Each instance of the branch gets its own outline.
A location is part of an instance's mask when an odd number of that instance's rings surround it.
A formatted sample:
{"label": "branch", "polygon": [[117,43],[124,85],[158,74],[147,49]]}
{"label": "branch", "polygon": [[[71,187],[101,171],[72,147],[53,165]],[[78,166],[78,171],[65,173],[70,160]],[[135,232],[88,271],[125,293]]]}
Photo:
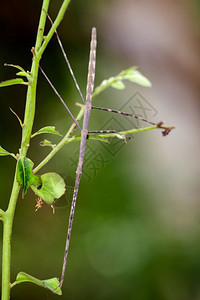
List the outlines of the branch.
{"label": "branch", "polygon": [[[35,173],[36,173],[45,165],[46,165],[51,158],[66,144],[74,140],[70,140],[70,136],[75,129],[77,124],[73,123],[68,131],[64,137],[60,142],[46,157],[33,171]],[[81,118],[82,118],[84,114],[85,106],[82,106],[76,118],[77,123]]]}
{"label": "branch", "polygon": [[[40,58],[35,55],[34,49],[32,49],[32,51],[34,55],[32,64],[31,69],[31,78],[29,82],[26,99],[26,103],[24,120],[23,124],[24,124],[22,135],[21,147],[21,153],[25,156],[27,152],[29,145],[32,129],[34,120],[35,112],[36,92],[38,73]],[[46,15],[45,11],[49,9],[48,8],[50,0],[43,0],[43,3],[40,18],[37,35],[36,39],[35,48],[36,49],[40,48],[42,42],[44,29],[45,27],[46,19]]]}
{"label": "branch", "polygon": [[[41,57],[47,46],[52,37],[56,30],[62,20],[66,10],[70,2],[70,0],[65,0],[62,5],[56,18],[49,32],[45,38],[45,39],[40,49],[36,49],[37,53],[38,56]],[[48,10],[44,10],[45,15],[47,11]]]}
{"label": "branch", "polygon": [[162,126],[159,124],[157,125],[156,125],[148,127],[136,129],[133,129],[125,131],[116,132],[112,133],[108,133],[98,134],[99,137],[104,138],[114,137],[125,136],[127,135],[136,133],[141,132],[147,131],[160,128],[161,129],[163,129],[162,133],[163,135],[164,136],[168,134],[171,130],[175,128],[174,126]]}

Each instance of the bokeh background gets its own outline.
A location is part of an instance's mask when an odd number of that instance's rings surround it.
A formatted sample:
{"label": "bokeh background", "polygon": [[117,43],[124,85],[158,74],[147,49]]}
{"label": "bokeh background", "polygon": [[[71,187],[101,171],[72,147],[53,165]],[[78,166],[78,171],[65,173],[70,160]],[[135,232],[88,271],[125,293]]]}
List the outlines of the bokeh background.
{"label": "bokeh background", "polygon": [[[169,136],[163,138],[158,130],[136,135],[125,145],[121,142],[112,142],[109,148],[94,142],[89,142],[83,176],[81,181],[63,292],[63,299],[81,299],[196,300],[200,299],[200,231],[199,162],[199,99],[200,61],[199,57],[200,43],[200,3],[196,0],[156,0],[92,1],[72,0],[69,8],[58,30],[82,91],[85,93],[91,27],[96,25],[98,37],[96,86],[104,79],[117,74],[122,70],[136,64],[151,81],[153,86],[150,90],[127,82],[125,91],[107,90],[94,101],[97,106],[129,109],[156,122],[162,120],[177,127]],[[19,271],[24,271],[36,277],[43,279],[60,276],[70,207],[75,176],[75,163],[77,159],[78,143],[67,146],[44,168],[40,170],[40,174],[53,170],[64,177],[67,187],[66,195],[56,202],[56,211],[55,216],[47,205],[35,213],[35,196],[29,191],[23,200],[21,194],[17,206],[12,241],[12,282]],[[30,50],[34,44],[42,0],[0,1],[0,81],[14,77],[15,71],[2,65],[6,62],[21,65],[25,70],[30,70],[32,56]],[[17,120],[10,111],[9,106],[23,119],[26,89],[22,85],[0,89],[0,145],[9,151],[17,153],[20,145],[21,130]],[[74,103],[80,100],[55,38],[49,44],[41,64],[75,115],[79,111]],[[40,74],[37,95],[37,108],[34,127],[34,132],[43,126],[54,125],[64,135],[71,123],[71,119],[42,76]],[[0,207],[6,210],[12,185],[15,162],[12,158],[2,157],[0,161]],[[93,111],[89,129],[108,129],[114,124],[117,128],[139,126],[137,122],[97,111]],[[39,287],[27,283],[13,288],[11,299],[53,299],[58,297]],[[50,150],[39,146],[42,136],[38,136],[32,142],[28,155],[37,165]],[[50,15],[54,19],[62,1],[51,0]],[[56,143],[60,138],[49,136],[43,136]]]}

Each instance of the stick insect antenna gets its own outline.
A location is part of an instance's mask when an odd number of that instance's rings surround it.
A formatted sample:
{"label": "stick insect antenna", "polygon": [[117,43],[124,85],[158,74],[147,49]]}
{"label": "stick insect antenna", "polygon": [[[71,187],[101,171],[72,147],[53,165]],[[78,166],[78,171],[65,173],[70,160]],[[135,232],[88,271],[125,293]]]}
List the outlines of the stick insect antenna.
{"label": "stick insect antenna", "polygon": [[[55,32],[57,39],[58,42],[62,52],[65,60],[67,64],[72,77],[79,94],[84,104],[85,101],[79,86],[73,71],[69,61],[67,57],[66,53],[63,46],[58,34],[57,30],[55,30]],[[48,13],[48,12],[45,11],[49,20],[50,20],[50,21],[53,26],[53,22],[51,18]]]}
{"label": "stick insect antenna", "polygon": [[72,227],[74,216],[77,197],[78,193],[79,185],[83,167],[83,164],[85,152],[86,141],[88,133],[88,125],[90,117],[91,107],[92,96],[94,87],[95,72],[96,56],[96,28],[92,28],[91,42],[90,47],[90,56],[89,60],[88,73],[86,93],[86,97],[85,110],[83,122],[83,127],[81,131],[81,139],[79,155],[79,161],[77,166],[76,175],[75,185],[74,190],[73,197],[70,214],[68,227],[64,258],[62,271],[60,285],[61,288],[64,280],[64,278],[68,253],[71,234]]}
{"label": "stick insect antenna", "polygon": [[74,122],[80,130],[81,130],[81,129],[78,123],[74,117],[70,110],[60,95],[50,80],[44,71],[41,67],[40,65],[39,67],[42,73],[53,90],[60,100],[61,102],[64,106],[70,115]]}

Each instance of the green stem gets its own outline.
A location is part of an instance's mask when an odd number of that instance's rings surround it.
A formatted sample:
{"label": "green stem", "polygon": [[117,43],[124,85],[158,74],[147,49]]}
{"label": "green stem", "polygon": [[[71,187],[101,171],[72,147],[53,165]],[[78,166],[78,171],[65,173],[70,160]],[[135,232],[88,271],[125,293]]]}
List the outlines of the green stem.
{"label": "green stem", "polygon": [[25,156],[29,147],[29,145],[33,124],[35,113],[36,90],[39,66],[39,63],[42,55],[54,33],[60,23],[69,4],[70,0],[65,0],[62,5],[54,23],[44,41],[42,45],[44,29],[46,21],[48,8],[50,0],[43,0],[43,4],[42,8],[37,35],[35,47],[33,50],[33,61],[31,71],[32,80],[29,83],[27,94],[26,108],[25,110],[24,125],[22,137],[21,148],[21,155]]}
{"label": "green stem", "polygon": [[[9,300],[10,296],[10,275],[11,253],[11,239],[13,222],[15,210],[16,205],[20,189],[20,187],[16,180],[16,174],[15,176],[12,191],[7,211],[4,213],[3,222],[4,227],[3,230],[3,244],[2,267],[2,300]],[[35,111],[35,107],[36,89],[38,73],[39,59],[34,58],[32,65],[31,72],[32,80],[29,84],[27,92],[25,113],[24,122],[24,126],[22,134],[21,149],[21,154],[26,155],[29,145],[30,138],[34,119]],[[46,20],[46,14],[44,13],[44,9],[47,10],[49,5],[49,0],[44,0],[41,13],[35,47],[41,47],[43,33]]]}
{"label": "green stem", "polygon": [[[31,80],[29,83],[26,100],[25,114],[24,119],[24,124],[22,136],[21,149],[21,155],[26,156],[27,151],[29,147],[29,144],[33,125],[35,113],[36,92],[38,73],[39,68],[39,64],[41,56],[40,57],[34,54],[33,59],[33,61],[31,69]],[[40,48],[42,43],[44,30],[47,16],[45,12],[46,11],[48,10],[50,0],[43,0],[43,3],[40,18],[38,29],[35,46],[35,50]]]}
{"label": "green stem", "polygon": [[[66,10],[70,2],[70,0],[65,0],[62,5],[56,18],[49,32],[45,38],[45,39],[38,53],[37,53],[39,57],[41,57],[47,46],[52,37],[55,32],[55,31],[59,25],[62,20]],[[46,13],[47,9],[46,11],[45,9],[45,15]],[[37,49],[36,50],[37,52]]]}
{"label": "green stem", "polygon": [[141,132],[147,131],[155,129],[172,129],[175,127],[173,126],[168,126],[158,127],[158,125],[153,125],[155,126],[146,127],[137,129],[133,129],[125,131],[115,132],[117,133],[112,133],[98,134],[98,136],[102,138],[117,137],[120,135],[127,135],[136,133]]}
{"label": "green stem", "polygon": [[[50,0],[43,0],[43,3],[40,18],[36,40],[35,46],[32,50],[33,54],[33,60],[31,70],[31,77],[27,91],[25,112],[24,119],[24,124],[22,133],[21,150],[21,155],[26,156],[29,146],[30,140],[34,119],[35,113],[36,93],[39,65],[40,60],[43,53],[52,36],[62,19],[65,12],[70,1],[64,1],[59,13],[54,24],[49,33],[45,41],[42,46],[44,30],[47,16],[46,12],[48,11]],[[11,239],[13,222],[15,211],[15,209],[20,189],[20,186],[17,182],[15,174],[12,191],[7,211],[0,210],[0,218],[3,222],[4,227],[3,230],[3,244],[2,267],[2,295],[1,300],[10,300],[10,275],[11,253]]]}
{"label": "green stem", "polygon": [[0,210],[0,218],[3,222],[3,220],[5,213],[1,208]]}
{"label": "green stem", "polygon": [[3,232],[3,247],[2,252],[3,250],[2,261],[2,300],[9,300],[10,298],[10,274],[11,254],[11,243],[12,229],[13,221],[18,195],[19,195],[20,187],[16,180],[16,176],[15,176],[12,190],[8,208],[6,212],[4,213],[3,224],[4,225]]}
{"label": "green stem", "polygon": [[[77,126],[74,122],[66,134],[60,142],[44,159],[32,172],[37,173],[41,168],[47,164],[50,160],[62,147],[68,143],[75,141],[81,140],[81,136],[77,135],[70,138],[69,138],[72,133],[76,127]],[[89,135],[89,139],[100,140],[98,141],[107,142],[109,141],[104,138],[115,137],[125,136],[127,135],[151,130],[159,128],[162,129],[172,129],[175,127],[171,126],[164,126],[158,127],[158,125],[157,125],[152,126],[143,128],[135,129],[113,133],[98,134],[94,135]],[[84,114],[85,106],[83,105],[79,105],[81,108],[76,118],[77,122],[82,118]]]}
{"label": "green stem", "polygon": [[[37,173],[43,166],[47,164],[50,159],[68,142],[70,136],[75,129],[77,124],[73,123],[70,128],[66,134],[60,142],[46,157],[33,171],[35,173]],[[82,106],[76,118],[77,122],[82,118],[84,114],[85,106]]]}
{"label": "green stem", "polygon": [[18,284],[22,283],[20,281],[18,282],[16,281],[11,284],[10,285],[10,289],[11,289]]}
{"label": "green stem", "polygon": [[[36,92],[39,64],[41,57],[41,55],[46,47],[43,47],[43,51],[41,51],[40,55],[36,55],[40,48],[43,40],[43,36],[46,20],[47,15],[46,13],[48,10],[50,0],[43,0],[43,2],[38,29],[35,46],[33,50],[34,55],[31,70],[31,81],[30,79],[27,92],[25,112],[24,121],[24,125],[22,134],[21,149],[21,154],[25,156],[29,147],[30,139],[34,120],[35,112]],[[12,191],[7,211],[6,212],[0,211],[0,216],[3,222],[4,227],[3,230],[3,244],[2,267],[2,300],[10,300],[10,275],[11,253],[11,241],[13,221],[15,212],[15,209],[20,189],[20,186],[17,182],[15,174]],[[64,8],[62,4],[62,13],[57,18],[57,27],[61,20],[68,5],[69,1],[64,1],[65,6]],[[49,41],[54,32],[55,28],[50,30],[51,34],[48,39]],[[60,17],[60,21],[58,21]]]}

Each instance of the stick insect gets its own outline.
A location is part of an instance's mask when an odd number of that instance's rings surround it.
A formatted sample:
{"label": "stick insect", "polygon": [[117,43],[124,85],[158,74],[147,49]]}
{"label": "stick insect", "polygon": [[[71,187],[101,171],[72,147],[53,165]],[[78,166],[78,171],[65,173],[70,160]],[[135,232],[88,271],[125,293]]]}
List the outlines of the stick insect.
{"label": "stick insect", "polygon": [[129,113],[123,112],[116,110],[106,108],[96,107],[91,105],[94,87],[95,74],[96,54],[96,43],[97,45],[96,36],[96,28],[92,28],[91,40],[90,47],[90,51],[87,82],[86,93],[86,99],[85,101],[77,82],[63,47],[58,35],[57,32],[55,32],[60,46],[71,74],[75,83],[77,89],[85,106],[82,130],[74,117],[53,85],[41,67],[42,72],[56,94],[64,105],[76,125],[81,131],[81,138],[78,163],[76,171],[76,177],[74,190],[69,219],[67,235],[64,256],[61,278],[60,283],[60,289],[63,284],[66,266],[68,255],[70,240],[76,204],[80,181],[82,173],[84,158],[85,154],[86,142],[89,134],[108,134],[121,135],[124,140],[126,140],[126,136],[114,130],[88,131],[88,126],[90,117],[91,109],[96,109],[115,113],[130,117],[133,117],[144,122],[146,122],[158,128],[164,128],[163,135],[167,135],[171,129],[170,127],[164,127],[162,122],[157,123],[151,122],[145,119]]}
{"label": "stick insect", "polygon": [[86,141],[88,133],[88,126],[90,117],[91,107],[92,96],[94,88],[95,71],[96,57],[96,28],[92,28],[92,32],[90,50],[90,54],[88,70],[88,75],[86,93],[85,109],[83,122],[83,126],[81,132],[81,139],[79,155],[79,161],[77,166],[76,175],[75,185],[74,190],[73,197],[70,214],[69,219],[68,229],[67,236],[65,251],[64,255],[64,259],[62,272],[60,284],[60,288],[62,286],[64,279],[65,272],[68,253],[72,227],[75,209],[76,202],[78,193],[79,185],[82,172],[85,153]]}

